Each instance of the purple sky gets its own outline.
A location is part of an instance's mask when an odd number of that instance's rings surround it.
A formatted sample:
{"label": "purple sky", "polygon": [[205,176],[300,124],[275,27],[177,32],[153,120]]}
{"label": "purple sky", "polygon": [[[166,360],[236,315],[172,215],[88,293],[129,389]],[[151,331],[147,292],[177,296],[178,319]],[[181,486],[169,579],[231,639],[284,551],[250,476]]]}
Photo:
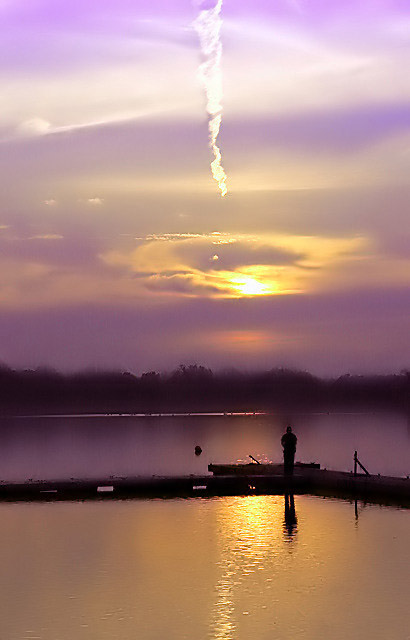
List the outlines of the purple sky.
{"label": "purple sky", "polygon": [[286,0],[224,1],[221,13],[223,117],[218,141],[228,179],[228,196],[221,198],[211,174],[205,96],[197,69],[203,59],[193,23],[200,8],[189,0],[101,0],[97,3],[86,0],[0,0],[0,80],[2,84],[0,118],[0,360],[12,366],[51,366],[66,370],[105,366],[137,371],[171,368],[182,362],[197,362],[216,368],[232,365],[249,369],[289,365],[328,375],[348,371],[395,371],[410,366],[410,182],[410,82],[406,71],[410,53],[410,14],[407,2],[396,0]]}

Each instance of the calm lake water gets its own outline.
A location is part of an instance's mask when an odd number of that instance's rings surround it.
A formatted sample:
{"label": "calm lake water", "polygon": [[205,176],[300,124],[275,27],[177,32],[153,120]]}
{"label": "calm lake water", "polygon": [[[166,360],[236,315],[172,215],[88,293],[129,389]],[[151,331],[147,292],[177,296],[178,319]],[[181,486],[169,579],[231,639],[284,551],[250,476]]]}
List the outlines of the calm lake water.
{"label": "calm lake water", "polygon": [[410,522],[409,511],[359,504],[357,519],[353,503],[296,495],[294,514],[285,518],[284,496],[251,496],[209,499],[31,504],[0,504],[0,559],[1,563],[0,600],[1,637],[8,640],[247,640],[254,638],[261,640],[322,640],[409,640],[410,615],[409,600]]}
{"label": "calm lake water", "polygon": [[[279,440],[289,419],[298,437],[297,459],[304,461],[316,461],[326,468],[351,471],[354,450],[358,451],[359,457],[371,473],[402,476],[410,474],[410,422],[404,415],[373,414],[337,414],[260,415],[242,416],[184,416],[154,417],[120,416],[0,418],[0,479],[14,480],[104,476],[205,474],[209,462],[249,461],[249,453],[263,461],[280,462],[282,454]],[[204,451],[200,457],[194,456],[194,448],[198,443]]]}

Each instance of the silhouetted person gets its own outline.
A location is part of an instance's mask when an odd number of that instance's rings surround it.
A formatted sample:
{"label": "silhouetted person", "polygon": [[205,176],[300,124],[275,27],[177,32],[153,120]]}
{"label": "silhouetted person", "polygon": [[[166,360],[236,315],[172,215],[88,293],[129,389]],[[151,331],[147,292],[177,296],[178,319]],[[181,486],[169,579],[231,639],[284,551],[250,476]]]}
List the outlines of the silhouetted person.
{"label": "silhouetted person", "polygon": [[294,463],[294,458],[296,450],[297,438],[293,432],[291,426],[287,426],[286,431],[283,435],[281,439],[281,443],[283,448],[284,462],[284,474],[288,476],[293,475]]}
{"label": "silhouetted person", "polygon": [[294,494],[285,494],[285,504],[284,523],[284,527],[290,539],[295,532],[297,525],[297,520],[295,508],[294,498]]}

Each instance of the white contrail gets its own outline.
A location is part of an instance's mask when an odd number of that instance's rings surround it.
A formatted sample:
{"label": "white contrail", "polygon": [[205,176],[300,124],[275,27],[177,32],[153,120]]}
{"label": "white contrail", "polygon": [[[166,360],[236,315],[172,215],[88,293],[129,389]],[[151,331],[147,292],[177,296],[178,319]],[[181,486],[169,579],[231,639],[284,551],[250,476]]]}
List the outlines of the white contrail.
{"label": "white contrail", "polygon": [[[210,9],[202,9],[193,25],[199,37],[202,52],[205,60],[200,66],[199,71],[206,93],[208,118],[209,142],[214,158],[211,164],[212,175],[217,182],[222,196],[227,194],[227,177],[221,163],[221,154],[217,141],[222,120],[222,99],[223,95],[221,63],[222,53],[222,46],[220,34],[222,24],[221,13],[223,0],[217,0],[216,4]],[[199,6],[204,5],[204,0],[199,0]]]}

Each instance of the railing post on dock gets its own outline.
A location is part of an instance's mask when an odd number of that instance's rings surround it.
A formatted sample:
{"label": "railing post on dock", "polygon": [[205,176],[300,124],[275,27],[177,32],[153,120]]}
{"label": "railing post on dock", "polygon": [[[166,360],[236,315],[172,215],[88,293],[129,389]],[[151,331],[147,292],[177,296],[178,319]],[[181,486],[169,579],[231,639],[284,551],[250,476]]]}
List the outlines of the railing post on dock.
{"label": "railing post on dock", "polygon": [[357,465],[361,466],[360,467],[364,472],[366,476],[370,476],[370,474],[368,471],[360,461],[357,456],[357,451],[355,451],[354,454],[354,475],[356,478],[357,474]]}

